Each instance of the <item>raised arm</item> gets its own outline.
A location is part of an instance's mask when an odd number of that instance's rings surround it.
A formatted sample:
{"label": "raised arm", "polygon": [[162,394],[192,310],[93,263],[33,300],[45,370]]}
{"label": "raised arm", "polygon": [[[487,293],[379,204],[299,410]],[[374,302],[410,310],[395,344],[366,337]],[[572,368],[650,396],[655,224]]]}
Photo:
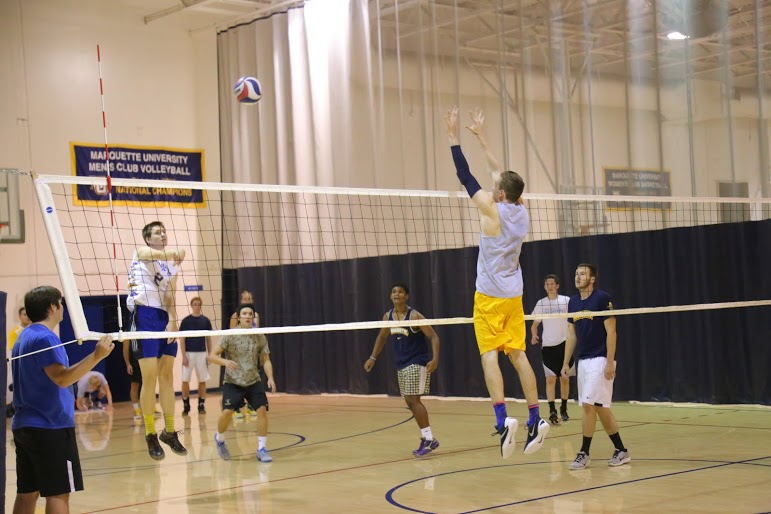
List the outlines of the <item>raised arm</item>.
{"label": "raised arm", "polygon": [[482,189],[477,180],[471,173],[466,159],[461,150],[457,134],[458,124],[458,110],[455,106],[445,116],[454,164],[455,164],[457,177],[466,189],[470,197],[480,212],[482,233],[487,236],[494,236],[500,234],[500,220],[496,204],[491,195]]}
{"label": "raised arm", "polygon": [[498,160],[491,150],[488,142],[486,138],[486,134],[484,124],[484,116],[478,107],[469,113],[472,121],[471,125],[466,125],[465,128],[475,135],[485,153],[488,170],[492,175],[494,180],[497,180],[499,175],[503,170]]}
{"label": "raised arm", "polygon": [[102,337],[97,343],[94,352],[87,356],[82,360],[73,366],[67,367],[59,363],[51,364],[43,368],[50,380],[60,387],[68,387],[76,382],[86,374],[112,351],[114,344],[109,334]]}

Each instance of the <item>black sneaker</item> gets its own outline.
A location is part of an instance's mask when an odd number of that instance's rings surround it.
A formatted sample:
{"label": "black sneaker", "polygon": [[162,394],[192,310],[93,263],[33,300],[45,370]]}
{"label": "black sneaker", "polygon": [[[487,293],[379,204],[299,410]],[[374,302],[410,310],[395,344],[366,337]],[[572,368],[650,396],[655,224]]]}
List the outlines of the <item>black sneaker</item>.
{"label": "black sneaker", "polygon": [[183,410],[182,414],[183,416],[187,416],[189,413],[191,409],[189,400],[185,401],[184,399],[183,401]]}
{"label": "black sneaker", "polygon": [[170,447],[175,454],[183,456],[188,453],[186,448],[179,441],[177,432],[167,433],[164,428],[159,437],[160,441],[170,446]]}
{"label": "black sneaker", "polygon": [[566,408],[562,409],[561,410],[561,418],[563,422],[566,422],[570,420],[568,413]]}
{"label": "black sneaker", "polygon": [[165,453],[159,443],[158,437],[155,433],[146,435],[146,441],[150,457],[156,460],[163,460],[165,457]]}
{"label": "black sneaker", "polygon": [[560,423],[558,415],[556,411],[551,411],[550,414],[549,418],[549,422],[553,425],[557,425]]}
{"label": "black sneaker", "polygon": [[205,414],[206,412],[205,407],[203,403],[199,403],[198,406],[198,413],[201,414]]}
{"label": "black sneaker", "polygon": [[545,420],[539,418],[539,420],[531,426],[527,425],[527,430],[528,434],[526,444],[524,450],[524,454],[530,454],[540,449],[546,436],[549,432],[550,426]]}

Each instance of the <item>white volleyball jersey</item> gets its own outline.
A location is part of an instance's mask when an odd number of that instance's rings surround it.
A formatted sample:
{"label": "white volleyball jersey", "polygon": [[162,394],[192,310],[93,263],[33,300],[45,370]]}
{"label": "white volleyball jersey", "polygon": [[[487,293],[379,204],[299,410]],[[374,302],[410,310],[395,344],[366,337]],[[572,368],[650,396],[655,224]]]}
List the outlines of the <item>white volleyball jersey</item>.
{"label": "white volleyball jersey", "polygon": [[[555,346],[565,341],[567,337],[568,325],[567,318],[541,319],[543,325],[542,344],[545,347]],[[569,296],[558,295],[556,299],[552,300],[547,296],[538,301],[532,313],[533,315],[542,314],[568,313]]]}
{"label": "white volleyball jersey", "polygon": [[148,261],[138,260],[136,251],[132,258],[132,263],[128,273],[128,285],[129,295],[127,299],[127,305],[131,311],[135,304],[167,310],[162,298],[170,286],[171,278],[178,273],[179,269],[169,262],[160,260]]}

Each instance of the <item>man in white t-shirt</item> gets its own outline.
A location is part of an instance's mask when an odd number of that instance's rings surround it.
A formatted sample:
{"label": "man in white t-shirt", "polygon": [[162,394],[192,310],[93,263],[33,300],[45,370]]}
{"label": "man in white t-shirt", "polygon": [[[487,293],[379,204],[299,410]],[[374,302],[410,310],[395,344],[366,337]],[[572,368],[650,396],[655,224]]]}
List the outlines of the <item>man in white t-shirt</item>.
{"label": "man in white t-shirt", "polygon": [[[546,379],[546,390],[550,411],[549,421],[553,424],[559,424],[559,417],[555,406],[557,377],[560,377],[561,406],[560,411],[562,421],[568,421],[567,402],[569,395],[569,378],[560,376],[565,351],[565,342],[567,337],[568,325],[567,318],[553,318],[534,321],[531,328],[531,341],[532,345],[542,344],[543,367]],[[545,276],[544,287],[548,295],[539,300],[531,315],[564,313],[568,312],[569,297],[558,294],[559,286],[559,278],[553,274]],[[538,327],[543,322],[543,333],[539,342]],[[572,358],[570,359],[571,375],[575,375],[575,370]]]}
{"label": "man in white t-shirt", "polygon": [[108,382],[102,373],[95,371],[90,371],[83,376],[76,384],[77,391],[76,402],[76,408],[81,411],[85,411],[91,408],[100,408],[100,404],[105,400],[107,403],[106,409],[111,409],[113,404],[112,397]]}

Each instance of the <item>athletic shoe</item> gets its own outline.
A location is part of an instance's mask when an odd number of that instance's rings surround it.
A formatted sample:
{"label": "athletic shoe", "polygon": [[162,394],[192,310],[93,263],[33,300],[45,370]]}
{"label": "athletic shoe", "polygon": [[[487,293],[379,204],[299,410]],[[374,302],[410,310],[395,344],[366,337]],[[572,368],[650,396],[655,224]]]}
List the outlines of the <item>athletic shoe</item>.
{"label": "athletic shoe", "polygon": [[199,403],[198,406],[198,414],[206,414],[206,412],[205,407],[203,403]]}
{"label": "athletic shoe", "polygon": [[190,409],[190,404],[189,400],[185,401],[184,399],[183,401],[183,410],[182,415],[185,416],[189,415]]}
{"label": "athletic shoe", "polygon": [[216,444],[217,450],[218,455],[224,460],[230,460],[231,456],[225,441],[220,442],[216,439],[216,434],[214,438]]}
{"label": "athletic shoe", "polygon": [[141,409],[134,409],[134,415],[133,417],[134,421],[141,421],[143,418],[142,414]]}
{"label": "athletic shoe", "polygon": [[584,469],[588,466],[591,461],[589,455],[582,451],[577,454],[577,455],[574,461],[570,464],[569,469],[574,470],[580,470]]}
{"label": "athletic shoe", "polygon": [[257,457],[258,461],[263,462],[272,462],[272,458],[266,448],[262,448],[264,449],[259,449],[257,452]]}
{"label": "athletic shoe", "polygon": [[510,457],[514,451],[515,443],[514,435],[518,427],[518,421],[512,417],[507,417],[504,422],[503,427],[497,428],[493,435],[500,435],[501,452],[501,456],[505,459]]}
{"label": "athletic shoe", "polygon": [[257,416],[257,414],[255,410],[254,410],[249,406],[248,405],[247,410],[248,415],[255,417]]}
{"label": "athletic shoe", "polygon": [[565,409],[561,409],[561,417],[563,422],[566,422],[570,420],[566,407]]}
{"label": "athletic shoe", "polygon": [[560,424],[560,422],[556,411],[550,411],[549,421],[552,425],[556,425]]}
{"label": "athletic shoe", "polygon": [[422,457],[427,455],[431,452],[439,447],[439,443],[437,439],[430,440],[430,441],[424,438],[421,438],[421,441],[418,449],[417,449],[412,452],[415,457]]}
{"label": "athletic shoe", "polygon": [[631,458],[628,452],[629,451],[625,451],[616,449],[613,454],[612,458],[608,461],[608,465],[612,467],[620,466],[627,463],[631,461]]}
{"label": "athletic shoe", "polygon": [[527,427],[528,431],[527,441],[524,450],[523,450],[525,454],[530,454],[535,452],[540,449],[547,434],[548,434],[550,427],[549,423],[544,420],[539,418],[538,422],[534,423],[532,426],[528,425]]}
{"label": "athletic shoe", "polygon": [[170,446],[170,447],[175,454],[182,456],[187,455],[187,450],[181,443],[178,438],[178,432],[173,432],[169,433],[164,429],[159,436],[159,440],[164,443]]}
{"label": "athletic shoe", "polygon": [[234,415],[234,419],[241,420],[245,418],[245,416],[241,410],[236,410]]}
{"label": "athletic shoe", "polygon": [[150,457],[156,460],[161,460],[165,458],[165,453],[161,446],[160,446],[157,434],[154,433],[146,435],[146,441]]}

